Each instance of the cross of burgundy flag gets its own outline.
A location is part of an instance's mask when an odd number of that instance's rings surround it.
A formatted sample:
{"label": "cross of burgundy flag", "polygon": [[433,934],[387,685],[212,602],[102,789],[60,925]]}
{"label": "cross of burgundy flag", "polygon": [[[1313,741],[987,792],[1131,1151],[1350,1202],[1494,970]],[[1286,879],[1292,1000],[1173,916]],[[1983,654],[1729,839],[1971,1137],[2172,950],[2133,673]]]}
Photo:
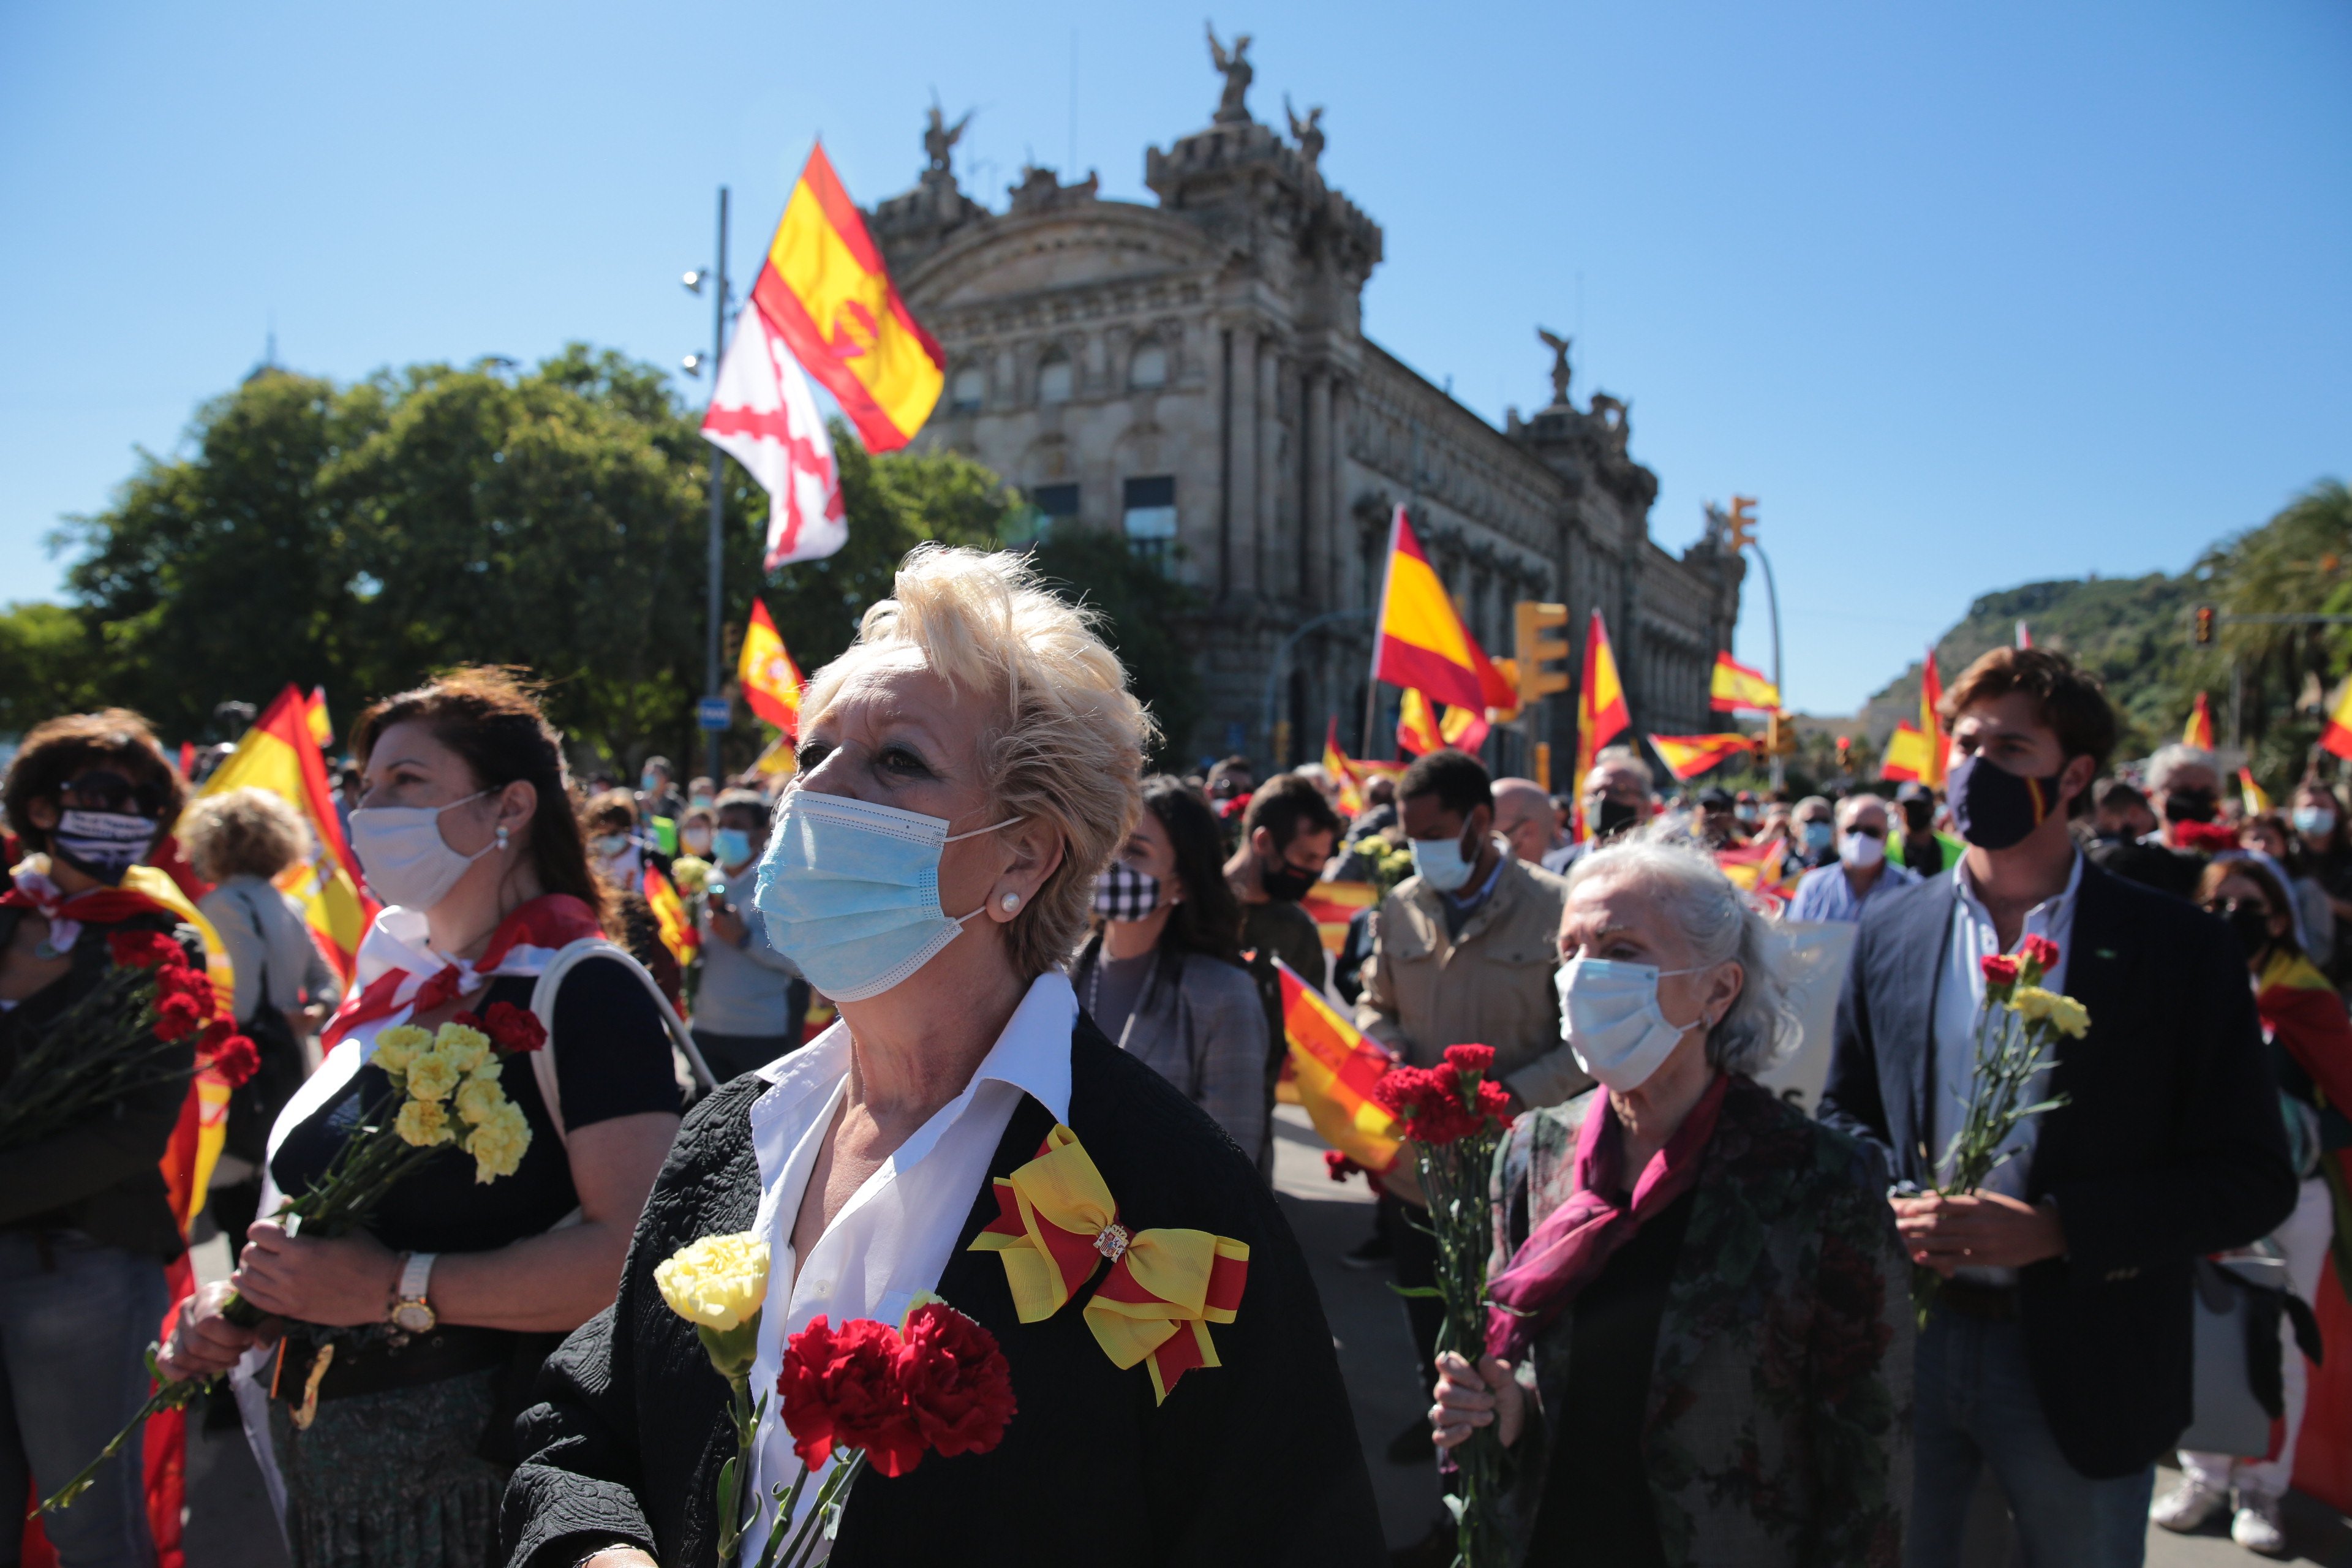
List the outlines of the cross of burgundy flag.
{"label": "cross of burgundy flag", "polygon": [[742,310],[719,367],[712,400],[700,429],[706,438],[740,462],[768,493],[771,506],[763,565],[770,571],[788,563],[823,558],[836,552],[846,540],[845,511],[832,444],[802,368],[755,300]]}

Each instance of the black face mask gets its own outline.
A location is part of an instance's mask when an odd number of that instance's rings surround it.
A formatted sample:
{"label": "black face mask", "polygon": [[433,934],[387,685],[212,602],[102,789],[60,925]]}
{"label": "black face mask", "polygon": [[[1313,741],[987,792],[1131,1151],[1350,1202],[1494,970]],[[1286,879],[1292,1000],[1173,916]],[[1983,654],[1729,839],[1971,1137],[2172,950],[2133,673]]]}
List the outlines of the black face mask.
{"label": "black face mask", "polygon": [[1314,875],[1301,871],[1284,861],[1262,866],[1262,886],[1269,898],[1278,901],[1296,902],[1303,899],[1318,879]]}
{"label": "black face mask", "polygon": [[2168,791],[2163,811],[2167,820],[2175,824],[2189,822],[2211,823],[2218,814],[2218,798],[2213,792],[2193,789]]}
{"label": "black face mask", "polygon": [[1901,803],[1905,820],[1908,832],[1915,837],[1929,832],[1933,820],[1934,802],[1926,800],[1914,800]]}
{"label": "black face mask", "polygon": [[2250,962],[2262,954],[2274,941],[2270,922],[2272,918],[2269,910],[2261,905],[2234,901],[2229,906],[2225,918],[2244,955]]}
{"label": "black face mask", "polygon": [[1641,814],[1636,806],[1617,800],[1603,798],[1599,805],[1594,824],[1595,836],[1603,838],[1610,837],[1634,826]]}
{"label": "black face mask", "polygon": [[2025,778],[1972,754],[1949,771],[1947,784],[1955,821],[1962,837],[1971,845],[1996,852],[2013,847],[2060,809],[2058,789],[2062,773],[2042,778]]}

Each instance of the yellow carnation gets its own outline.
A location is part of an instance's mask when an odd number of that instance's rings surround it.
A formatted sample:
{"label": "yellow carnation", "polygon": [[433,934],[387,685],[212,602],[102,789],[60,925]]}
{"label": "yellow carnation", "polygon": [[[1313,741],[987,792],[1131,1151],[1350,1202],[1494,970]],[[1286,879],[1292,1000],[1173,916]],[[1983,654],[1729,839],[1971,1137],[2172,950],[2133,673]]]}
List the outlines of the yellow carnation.
{"label": "yellow carnation", "polygon": [[488,1121],[499,1109],[509,1104],[499,1083],[478,1076],[467,1079],[456,1089],[454,1104],[459,1118],[468,1125],[480,1126]]}
{"label": "yellow carnation", "polygon": [[465,1148],[477,1159],[476,1182],[482,1184],[515,1173],[532,1139],[531,1130],[520,1109],[504,1100],[466,1138]]}
{"label": "yellow carnation", "polygon": [[2052,1021],[2062,1033],[2070,1037],[2080,1038],[2086,1035],[2090,1021],[2087,1010],[2080,1002],[2070,996],[2060,994],[2053,998],[2049,1015]]}
{"label": "yellow carnation", "polygon": [[497,1082],[501,1075],[502,1062],[497,1055],[491,1055],[471,1070],[469,1076],[470,1081]]}
{"label": "yellow carnation", "polygon": [[2011,1004],[2025,1019],[2032,1022],[2044,1021],[2050,1018],[2053,1003],[2059,999],[2050,991],[2039,986],[2019,986],[2012,994]]}
{"label": "yellow carnation", "polygon": [[490,1056],[490,1043],[488,1037],[480,1031],[451,1021],[441,1026],[434,1044],[434,1053],[445,1059],[459,1073],[470,1072]]}
{"label": "yellow carnation", "polygon": [[724,1332],[734,1329],[761,1310],[764,1298],[770,1258],[768,1245],[748,1233],[709,1237],[692,1241],[656,1268],[655,1281],[670,1310],[692,1323]]}
{"label": "yellow carnation", "polygon": [[446,1099],[457,1083],[461,1072],[436,1049],[418,1057],[411,1062],[407,1074],[407,1092],[415,1100],[437,1101]]}
{"label": "yellow carnation", "polygon": [[451,1141],[453,1135],[445,1107],[434,1100],[411,1099],[403,1105],[395,1122],[395,1131],[403,1141],[415,1147],[426,1147]]}
{"label": "yellow carnation", "polygon": [[386,1072],[396,1074],[404,1073],[417,1055],[431,1048],[434,1037],[427,1031],[413,1025],[401,1025],[383,1030],[378,1034],[373,1061]]}

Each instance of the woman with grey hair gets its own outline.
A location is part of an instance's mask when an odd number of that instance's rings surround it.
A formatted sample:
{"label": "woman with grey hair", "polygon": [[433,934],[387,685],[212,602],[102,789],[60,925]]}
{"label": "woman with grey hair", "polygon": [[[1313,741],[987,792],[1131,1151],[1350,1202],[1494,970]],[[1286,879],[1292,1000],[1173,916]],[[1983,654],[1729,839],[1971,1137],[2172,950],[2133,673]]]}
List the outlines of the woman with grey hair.
{"label": "woman with grey hair", "polygon": [[1563,1034],[1599,1089],[1517,1120],[1497,1167],[1487,1344],[1477,1364],[1452,1352],[1439,1357],[1434,1441],[1449,1449],[1489,1424],[1518,1459],[1508,1510],[1518,1563],[1898,1565],[1908,1477],[1912,1310],[1906,1262],[1884,1200],[1887,1176],[1876,1153],[1784,1103],[1751,1076],[1792,1050],[1801,1028],[1774,963],[1775,934],[1702,850],[1654,828],[1593,850],[1574,868],[1559,934]]}

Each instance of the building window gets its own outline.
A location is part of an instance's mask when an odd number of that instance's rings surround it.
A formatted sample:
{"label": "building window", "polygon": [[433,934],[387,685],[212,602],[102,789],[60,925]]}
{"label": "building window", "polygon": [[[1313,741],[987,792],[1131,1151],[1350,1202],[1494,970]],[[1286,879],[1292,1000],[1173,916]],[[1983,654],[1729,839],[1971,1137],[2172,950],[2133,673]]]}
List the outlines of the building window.
{"label": "building window", "polygon": [[1031,545],[1048,538],[1058,525],[1074,523],[1079,512],[1079,487],[1074,483],[1032,486],[1026,491],[1026,503],[1007,518],[1002,531],[1004,543],[1017,547]]}
{"label": "building window", "polygon": [[1165,349],[1156,341],[1147,339],[1136,347],[1131,359],[1129,381],[1130,388],[1137,390],[1152,390],[1165,385],[1168,379],[1168,360]]}
{"label": "building window", "polygon": [[950,413],[975,413],[982,407],[985,395],[986,378],[984,371],[977,366],[966,366],[956,373],[950,386]]}
{"label": "building window", "polygon": [[1074,386],[1074,368],[1066,354],[1055,350],[1041,363],[1038,373],[1037,397],[1041,404],[1065,404],[1072,398]]}
{"label": "building window", "polygon": [[1130,478],[1124,482],[1122,527],[1134,552],[1166,567],[1178,530],[1173,476]]}

